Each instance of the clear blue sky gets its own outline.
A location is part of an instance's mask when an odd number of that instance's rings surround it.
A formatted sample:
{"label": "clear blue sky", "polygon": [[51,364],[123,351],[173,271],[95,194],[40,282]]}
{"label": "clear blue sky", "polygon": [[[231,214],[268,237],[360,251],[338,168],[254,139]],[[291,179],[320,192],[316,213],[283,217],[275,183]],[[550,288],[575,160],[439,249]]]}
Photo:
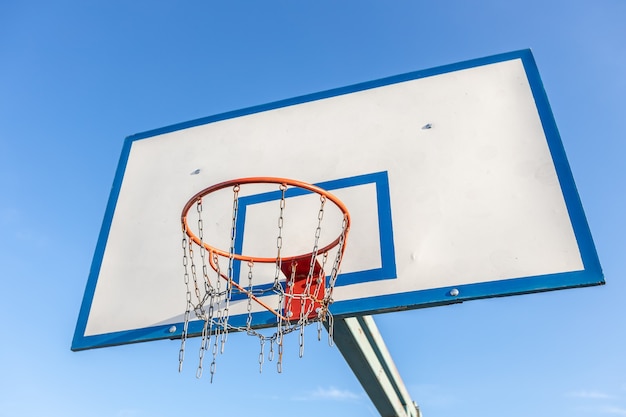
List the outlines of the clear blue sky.
{"label": "clear blue sky", "polygon": [[195,379],[193,365],[177,373],[178,342],[165,341],[74,353],[69,349],[98,234],[124,137],[133,134],[187,120],[392,75],[525,48],[533,50],[572,169],[605,274],[606,286],[471,302],[460,305],[377,316],[376,320],[410,393],[426,417],[564,415],[575,417],[626,416],[626,280],[626,203],[624,157],[626,153],[626,5],[622,0],[526,1],[278,1],[220,1],[0,2],[0,316],[4,319],[0,351],[0,416],[156,417],[196,413],[267,416],[373,416],[377,413],[338,351],[322,343],[308,343],[304,359],[289,359],[281,376],[269,366],[260,376],[253,360],[258,345],[243,337],[231,337],[227,354],[220,358],[217,382]]}

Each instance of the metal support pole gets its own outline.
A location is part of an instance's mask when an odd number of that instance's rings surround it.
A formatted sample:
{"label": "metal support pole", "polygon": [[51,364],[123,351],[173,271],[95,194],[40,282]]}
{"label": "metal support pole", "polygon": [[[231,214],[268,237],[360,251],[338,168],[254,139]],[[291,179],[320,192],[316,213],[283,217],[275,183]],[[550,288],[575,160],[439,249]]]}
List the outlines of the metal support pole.
{"label": "metal support pole", "polygon": [[378,329],[371,315],[341,319],[336,318],[334,322],[334,342],[382,417],[422,417],[418,406],[412,401]]}

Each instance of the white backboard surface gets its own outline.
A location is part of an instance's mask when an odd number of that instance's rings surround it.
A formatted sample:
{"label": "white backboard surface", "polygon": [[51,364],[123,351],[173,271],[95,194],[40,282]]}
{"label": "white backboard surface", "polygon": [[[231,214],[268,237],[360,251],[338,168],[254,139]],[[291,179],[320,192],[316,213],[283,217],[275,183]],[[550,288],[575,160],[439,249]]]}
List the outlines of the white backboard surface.
{"label": "white backboard surface", "polygon": [[[76,350],[167,338],[180,337],[186,303],[183,276],[180,217],[183,206],[196,192],[217,183],[243,177],[265,176],[291,178],[322,186],[347,205],[353,220],[331,310],[336,317],[427,307],[482,298],[603,284],[601,268],[553,117],[531,51],[524,50],[397,76],[209,117],[130,136],[125,141],[91,268],[72,346]],[[240,196],[239,251],[273,250],[275,238],[251,227],[261,219],[277,217],[275,192],[257,191]],[[287,197],[287,206],[298,220],[289,226],[289,250],[299,252],[310,243],[309,211],[317,214],[317,204],[304,194]],[[231,211],[216,204],[209,211],[211,217],[206,226],[214,232],[217,246],[224,245],[219,229],[230,227]],[[231,322],[245,320],[247,303],[234,301],[231,307]],[[255,325],[262,326],[273,320],[261,309],[254,312]],[[337,229],[330,224],[321,239],[333,240]]]}

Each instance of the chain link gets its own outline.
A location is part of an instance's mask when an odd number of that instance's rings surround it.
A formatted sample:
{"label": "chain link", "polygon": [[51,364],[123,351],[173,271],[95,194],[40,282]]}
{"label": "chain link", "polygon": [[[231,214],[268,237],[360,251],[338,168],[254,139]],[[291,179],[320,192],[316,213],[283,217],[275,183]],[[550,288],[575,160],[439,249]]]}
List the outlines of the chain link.
{"label": "chain link", "polygon": [[270,347],[268,355],[268,359],[269,361],[273,361],[274,357],[274,347],[275,337],[272,337],[270,340]]}
{"label": "chain link", "polygon": [[281,192],[280,204],[280,208],[278,222],[278,234],[276,242],[277,251],[276,258],[276,264],[274,282],[274,288],[278,288],[280,286],[279,282],[280,274],[282,266],[282,258],[281,254],[282,248],[282,237],[284,222],[285,198],[285,193],[287,188],[286,184],[281,184],[279,188]]}
{"label": "chain link", "polygon": [[212,382],[215,371],[219,340],[221,333],[221,319],[222,315],[221,306],[221,299],[222,295],[221,290],[221,272],[218,255],[214,253],[212,255],[214,267],[215,265],[216,277],[216,281],[215,292],[211,299],[210,311],[211,323],[215,324],[214,329],[214,335],[212,351],[212,361],[210,366],[211,382]]}
{"label": "chain link", "polygon": [[[313,310],[319,291],[319,285],[316,286],[316,291],[314,296],[311,295],[311,291],[310,289],[312,284],[315,271],[315,267],[318,261],[317,259],[319,247],[319,240],[321,235],[322,223],[324,216],[324,209],[326,201],[326,196],[322,195],[320,197],[320,207],[318,213],[318,222],[316,227],[314,244],[309,267],[309,271],[307,275],[304,293],[304,298],[302,304],[300,321],[302,326],[308,324],[309,317]],[[323,269],[319,272],[323,275]],[[318,279],[318,285],[319,283],[319,277]]]}
{"label": "chain link", "polygon": [[260,350],[259,357],[258,362],[259,360],[259,373],[262,373],[262,369],[264,360],[264,347],[266,340],[265,338],[260,338]]}
{"label": "chain link", "polygon": [[179,372],[182,372],[183,364],[184,360],[185,346],[188,333],[188,327],[191,308],[192,310],[191,295],[189,283],[188,261],[187,254],[188,241],[187,238],[186,230],[183,226],[182,248],[183,252],[184,280],[186,291],[186,309],[184,315],[184,319],[183,330],[181,336],[181,345],[179,351]]}
{"label": "chain link", "polygon": [[302,358],[304,354],[304,332],[305,326],[303,325],[300,326],[299,339],[299,357]]}
{"label": "chain link", "polygon": [[201,346],[199,352],[199,362],[198,367],[196,371],[196,378],[201,378],[203,371],[203,364],[204,354],[207,349],[210,342],[209,321],[205,320],[203,324],[202,334],[201,339]]}
{"label": "chain link", "polygon": [[278,373],[282,373],[282,368],[283,350],[284,346],[283,344],[284,332],[279,332],[277,338],[277,346],[278,354],[277,367],[277,371]]}
{"label": "chain link", "polygon": [[252,278],[253,280],[253,274],[252,272],[254,264],[253,261],[248,261],[248,299],[246,309],[247,309],[246,332],[248,335],[252,335],[252,327],[251,329],[252,321],[252,315],[253,283]]}
{"label": "chain link", "polygon": [[[276,257],[275,272],[273,290],[278,293],[278,304],[276,309],[279,313],[277,316],[277,330],[275,335],[277,342],[278,350],[277,371],[281,374],[282,368],[283,339],[285,328],[289,326],[289,322],[284,320],[284,316],[290,307],[287,305],[291,302],[290,298],[285,299],[285,293],[283,288],[279,281],[282,269],[282,236],[284,224],[284,215],[286,203],[285,196],[287,187],[286,184],[280,184],[279,189],[281,196],[279,204],[279,215],[277,224],[278,228],[278,234],[276,242]],[[282,314],[279,312],[284,308]]]}
{"label": "chain link", "polygon": [[322,260],[320,270],[318,275],[317,282],[316,290],[314,296],[315,301],[320,299],[320,292],[324,287],[324,298],[320,302],[320,306],[317,312],[317,318],[321,320],[324,316],[325,300],[326,294],[324,286],[323,286],[325,278],[325,274],[326,266],[328,258],[328,252],[324,252],[322,256]]}
{"label": "chain link", "polygon": [[289,277],[287,277],[285,298],[286,298],[285,304],[284,313],[288,320],[288,321],[292,321],[292,304],[294,297],[294,290],[297,264],[294,261],[291,266],[291,273]]}
{"label": "chain link", "polygon": [[332,293],[334,288],[343,254],[344,250],[345,238],[347,231],[347,221],[348,223],[347,215],[344,214],[344,217],[342,223],[342,228],[337,249],[337,253],[334,261],[330,276],[327,293],[326,297],[331,304],[332,302]]}
{"label": "chain link", "polygon": [[328,340],[329,346],[333,346],[334,344],[334,318],[331,312],[327,310],[327,315],[326,319],[328,324]]}

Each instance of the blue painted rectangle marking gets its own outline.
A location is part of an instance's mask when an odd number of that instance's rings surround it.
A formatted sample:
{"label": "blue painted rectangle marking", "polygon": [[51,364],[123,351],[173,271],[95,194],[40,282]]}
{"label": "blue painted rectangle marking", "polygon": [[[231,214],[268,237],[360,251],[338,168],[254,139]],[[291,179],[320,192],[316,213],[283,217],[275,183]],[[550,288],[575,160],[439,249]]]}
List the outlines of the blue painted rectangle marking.
{"label": "blue painted rectangle marking", "polygon": [[[375,184],[376,194],[379,241],[381,266],[378,268],[339,274],[335,286],[342,286],[372,281],[397,278],[396,268],[389,186],[388,173],[385,171],[316,183],[312,184],[330,192],[341,189],[369,184]],[[280,200],[282,196],[281,190],[242,197],[238,199],[238,212],[235,239],[234,252],[238,254],[242,253],[244,242],[246,212],[250,206]],[[285,191],[285,199],[313,193],[311,191],[301,188],[290,188]],[[233,261],[233,276],[236,281],[240,275],[242,261]],[[269,291],[274,284],[254,285],[254,290],[258,292]],[[246,294],[233,294],[232,300],[247,298]]]}

